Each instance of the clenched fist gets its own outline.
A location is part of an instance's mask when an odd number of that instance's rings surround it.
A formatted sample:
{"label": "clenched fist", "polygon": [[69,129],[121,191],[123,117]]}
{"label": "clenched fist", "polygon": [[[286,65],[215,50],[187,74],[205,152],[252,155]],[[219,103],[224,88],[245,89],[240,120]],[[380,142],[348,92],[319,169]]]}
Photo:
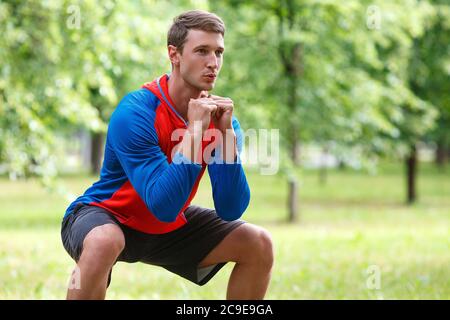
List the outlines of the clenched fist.
{"label": "clenched fist", "polygon": [[212,114],[216,112],[217,108],[217,104],[215,103],[213,99],[204,97],[196,99],[190,99],[188,106],[188,111],[187,115],[189,123],[189,127],[197,131],[200,130],[199,126],[201,125],[201,133],[207,130],[210,124]]}
{"label": "clenched fist", "polygon": [[233,101],[229,98],[224,98],[217,96],[212,95],[211,97],[217,106],[217,110],[213,115],[213,122],[215,127],[224,133],[228,129],[232,129],[232,118],[234,106]]}
{"label": "clenched fist", "polygon": [[[212,99],[213,103],[217,106],[211,115],[215,128],[221,131],[223,135],[222,139],[221,153],[221,157],[228,163],[234,163],[237,154],[236,143],[236,135],[233,129],[232,122],[232,118],[234,107],[233,101],[229,98],[212,95],[207,94],[207,99]],[[202,96],[208,93],[204,92],[203,91]]]}
{"label": "clenched fist", "polygon": [[213,103],[218,107],[212,113],[212,119],[215,127],[223,133],[225,133],[227,129],[232,129],[232,116],[234,107],[234,103],[230,98],[207,94],[205,91],[202,93],[202,97],[207,97],[208,99],[212,99]]}

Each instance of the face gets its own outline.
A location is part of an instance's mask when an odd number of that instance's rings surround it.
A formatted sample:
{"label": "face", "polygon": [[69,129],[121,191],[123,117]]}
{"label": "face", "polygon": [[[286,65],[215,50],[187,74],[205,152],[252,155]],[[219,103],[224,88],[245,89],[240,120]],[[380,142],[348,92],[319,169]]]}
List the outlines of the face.
{"label": "face", "polygon": [[200,91],[205,90],[209,91],[214,88],[215,83],[223,62],[224,42],[223,36],[219,33],[207,32],[199,30],[193,30],[189,30],[182,54],[173,51],[171,58],[173,64],[174,63],[175,67],[179,67],[180,74],[185,82]]}

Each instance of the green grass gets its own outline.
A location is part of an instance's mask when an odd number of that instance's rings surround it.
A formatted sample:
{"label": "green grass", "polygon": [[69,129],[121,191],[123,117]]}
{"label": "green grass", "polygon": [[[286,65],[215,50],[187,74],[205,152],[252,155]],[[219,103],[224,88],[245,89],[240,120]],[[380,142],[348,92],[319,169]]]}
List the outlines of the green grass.
{"label": "green grass", "polygon": [[[302,171],[302,183],[299,191],[301,216],[297,224],[286,224],[286,199],[287,185],[282,177],[260,176],[257,172],[247,171],[252,193],[251,205],[244,216],[245,220],[263,226],[271,232],[274,240],[276,260],[271,284],[267,295],[268,299],[450,299],[450,293],[450,178],[450,170],[440,171],[430,165],[422,165],[418,181],[419,202],[413,206],[404,205],[404,181],[402,168],[396,164],[385,164],[375,176],[353,171],[329,171],[327,185],[319,185],[317,171]],[[46,193],[35,180],[11,182],[0,177],[0,299],[60,299],[65,297],[66,286],[73,263],[62,247],[59,230],[61,219],[68,202],[62,196]],[[141,264],[117,263],[113,273],[113,280],[106,297],[110,299],[223,299],[232,264],[228,264],[220,273],[205,286],[199,287],[160,268]],[[82,192],[95,181],[95,177],[80,175],[63,177],[63,182],[74,195]],[[205,176],[194,203],[206,206],[212,206],[209,178]],[[373,264],[381,269],[381,289],[369,290],[366,284],[368,277],[367,270]]]}

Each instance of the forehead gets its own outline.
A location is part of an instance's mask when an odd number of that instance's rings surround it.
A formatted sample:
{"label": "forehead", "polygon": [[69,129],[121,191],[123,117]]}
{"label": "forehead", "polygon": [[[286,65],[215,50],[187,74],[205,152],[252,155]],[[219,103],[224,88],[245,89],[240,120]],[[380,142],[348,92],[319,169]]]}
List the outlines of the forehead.
{"label": "forehead", "polygon": [[207,32],[200,30],[191,29],[188,33],[184,47],[193,48],[200,46],[208,46],[216,48],[224,48],[224,39],[222,34],[213,32]]}

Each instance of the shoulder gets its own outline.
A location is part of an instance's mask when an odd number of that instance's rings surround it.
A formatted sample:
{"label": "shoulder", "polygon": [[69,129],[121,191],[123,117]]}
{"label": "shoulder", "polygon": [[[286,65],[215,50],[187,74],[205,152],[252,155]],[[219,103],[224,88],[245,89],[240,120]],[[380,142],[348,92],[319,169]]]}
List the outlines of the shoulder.
{"label": "shoulder", "polygon": [[156,111],[156,108],[159,106],[160,102],[156,95],[146,89],[142,88],[129,93],[119,102],[118,108],[124,107],[125,109],[131,107],[131,106],[135,109],[139,111],[151,113]]}
{"label": "shoulder", "polygon": [[156,111],[160,104],[159,100],[153,93],[146,89],[140,89],[131,92],[124,96],[111,116],[110,121],[115,121],[121,119],[125,121],[128,119],[135,119],[149,120],[154,119]]}
{"label": "shoulder", "polygon": [[130,134],[130,133],[138,135],[154,135],[154,124],[156,116],[156,109],[160,106],[160,101],[153,93],[146,89],[140,89],[131,92],[124,96],[112,114],[109,123],[108,131],[112,134]]}

